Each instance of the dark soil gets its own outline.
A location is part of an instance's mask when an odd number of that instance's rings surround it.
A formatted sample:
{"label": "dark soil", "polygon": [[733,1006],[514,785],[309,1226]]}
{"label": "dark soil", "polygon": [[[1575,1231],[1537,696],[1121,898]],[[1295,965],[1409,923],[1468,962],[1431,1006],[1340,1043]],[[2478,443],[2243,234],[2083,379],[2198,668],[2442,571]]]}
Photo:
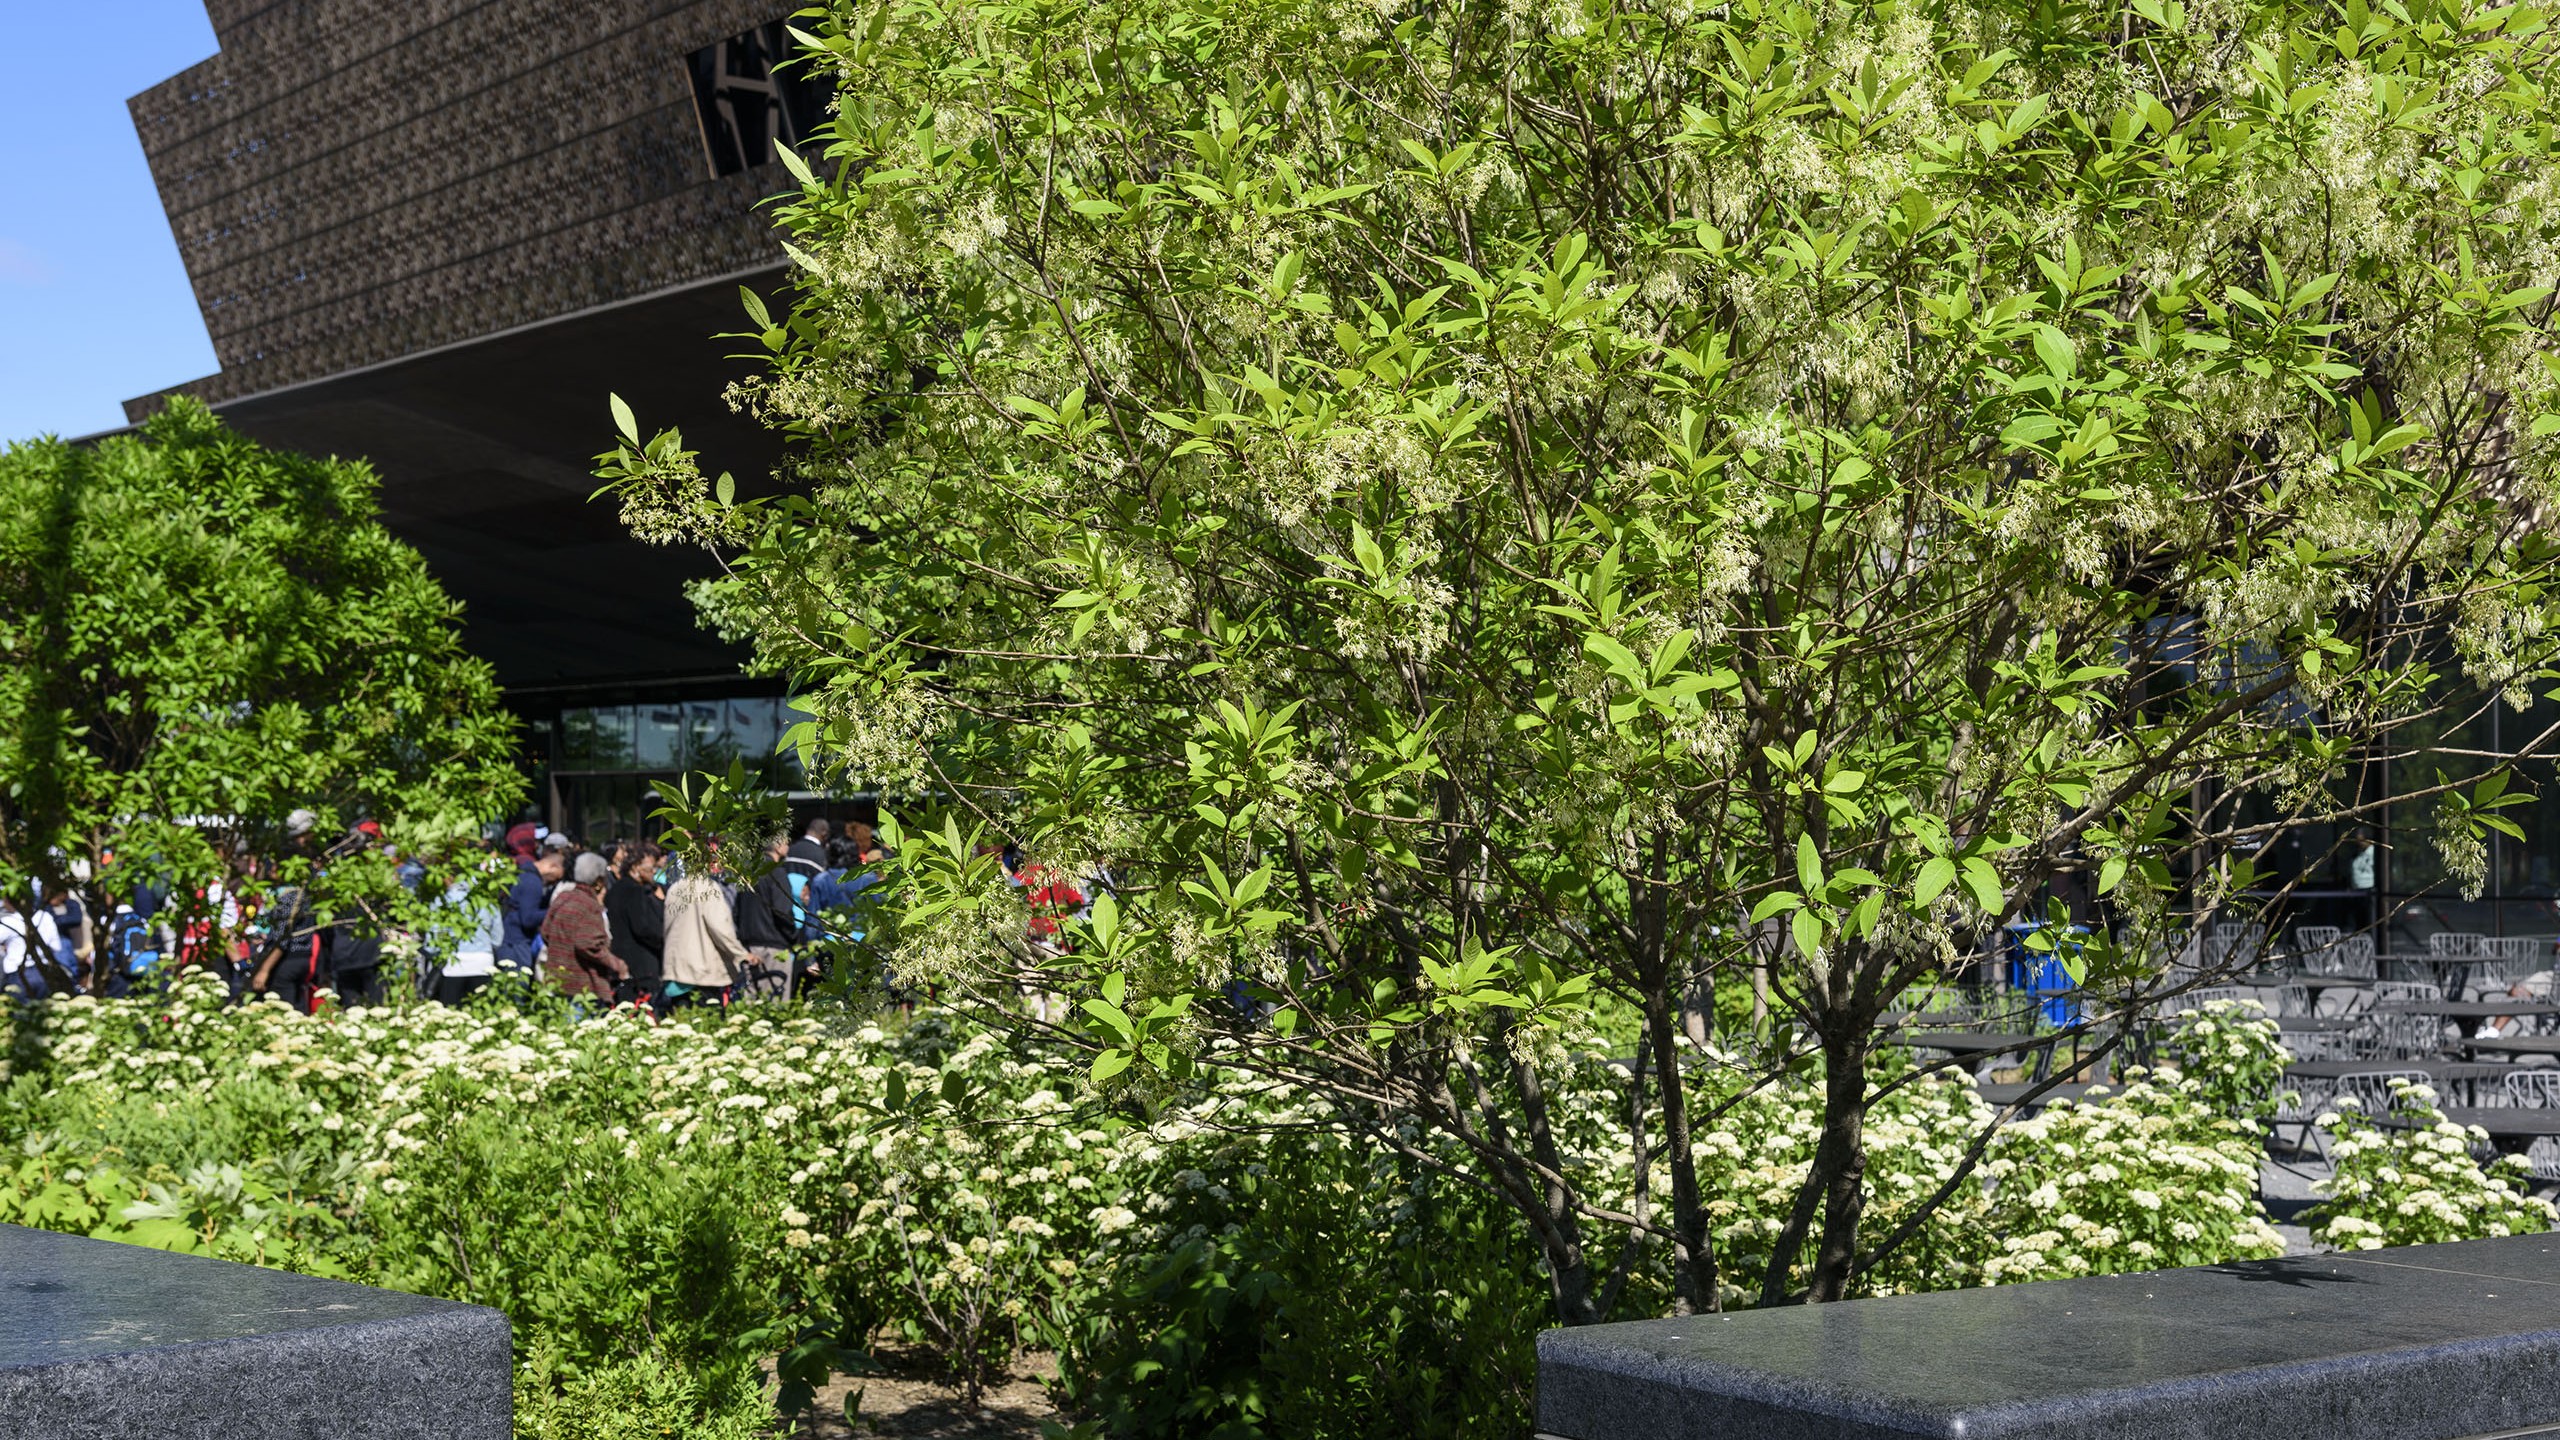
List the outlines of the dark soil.
{"label": "dark soil", "polygon": [[[1054,1357],[1042,1353],[1020,1356],[1011,1372],[984,1390],[978,1410],[969,1410],[959,1389],[947,1383],[928,1354],[884,1345],[873,1354],[887,1373],[840,1378],[818,1393],[814,1424],[795,1432],[809,1440],[848,1440],[865,1436],[906,1437],[910,1440],[1040,1440],[1042,1420],[1061,1420],[1042,1383],[1055,1373]],[[847,1429],[843,1413],[844,1399],[859,1389],[858,1428]]]}

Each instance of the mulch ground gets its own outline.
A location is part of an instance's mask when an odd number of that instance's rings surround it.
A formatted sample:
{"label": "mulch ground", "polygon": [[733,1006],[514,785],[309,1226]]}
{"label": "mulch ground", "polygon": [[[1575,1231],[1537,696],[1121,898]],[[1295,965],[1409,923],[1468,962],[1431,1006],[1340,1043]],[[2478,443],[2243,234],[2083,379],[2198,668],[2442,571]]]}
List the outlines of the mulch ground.
{"label": "mulch ground", "polygon": [[[949,1384],[927,1354],[885,1345],[873,1353],[887,1373],[839,1379],[818,1394],[814,1424],[795,1432],[808,1440],[853,1440],[859,1436],[904,1437],[908,1440],[1040,1440],[1042,1420],[1061,1420],[1042,1382],[1055,1373],[1054,1357],[1042,1353],[1020,1356],[1012,1372],[983,1392],[978,1410],[969,1410],[959,1389]],[[856,1428],[848,1429],[843,1416],[844,1399],[858,1389],[861,1393]]]}

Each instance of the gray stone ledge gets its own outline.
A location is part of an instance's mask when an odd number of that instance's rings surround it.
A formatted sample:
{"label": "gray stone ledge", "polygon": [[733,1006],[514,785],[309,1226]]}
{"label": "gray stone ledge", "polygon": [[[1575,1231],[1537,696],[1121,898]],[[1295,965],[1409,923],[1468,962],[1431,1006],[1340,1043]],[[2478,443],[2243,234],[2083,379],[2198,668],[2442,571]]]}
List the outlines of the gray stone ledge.
{"label": "gray stone ledge", "polygon": [[1539,1337],[1538,1431],[1557,1440],[1918,1440],[2475,1440],[2540,1434],[2560,1423],[2560,1236],[2544,1235],[1927,1294],[1546,1332]]}
{"label": "gray stone ledge", "polygon": [[0,1225],[0,1437],[43,1436],[50,1440],[508,1440],[512,1432],[512,1356],[508,1322],[498,1311],[226,1262]]}

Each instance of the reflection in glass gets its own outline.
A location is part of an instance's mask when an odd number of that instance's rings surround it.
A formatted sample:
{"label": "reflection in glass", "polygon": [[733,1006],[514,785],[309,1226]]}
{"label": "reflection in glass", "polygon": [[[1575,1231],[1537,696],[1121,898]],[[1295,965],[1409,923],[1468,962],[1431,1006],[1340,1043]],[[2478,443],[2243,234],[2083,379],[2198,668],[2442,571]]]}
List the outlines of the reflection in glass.
{"label": "reflection in glass", "polygon": [[[777,756],[776,749],[785,727],[805,717],[777,696],[750,697],[563,709],[559,715],[559,769],[568,773],[724,771],[733,758],[744,761],[750,773],[774,789],[799,789],[805,784],[795,756]],[[615,805],[604,790],[591,787],[584,792],[596,805]],[[631,818],[613,811],[612,823],[627,824]],[[600,824],[609,811],[596,811]],[[639,804],[637,788],[630,803]]]}
{"label": "reflection in glass", "polygon": [[2499,934],[2510,936],[2547,936],[2560,935],[2560,910],[2551,899],[2506,900],[2499,904]]}
{"label": "reflection in glass", "polygon": [[637,708],[634,753],[635,767],[644,770],[674,769],[682,764],[686,711],[682,705],[644,705]]}
{"label": "reflection in glass", "polygon": [[686,746],[684,765],[686,769],[722,773],[738,750],[727,729],[724,701],[693,701],[685,704]]}
{"label": "reflection in glass", "polygon": [[576,770],[595,768],[595,718],[592,710],[575,709],[562,712],[560,728],[560,763],[562,768]]}
{"label": "reflection in glass", "polygon": [[751,768],[759,767],[772,756],[777,736],[775,713],[778,701],[770,697],[750,697],[723,701],[726,727],[736,753],[745,758]]}
{"label": "reflection in glass", "polygon": [[625,769],[631,764],[634,750],[634,722],[631,706],[598,707],[591,712],[593,733],[591,743],[590,765],[597,769]]}
{"label": "reflection in glass", "polygon": [[[2394,795],[2418,794],[2445,780],[2464,780],[2480,774],[2485,766],[2478,755],[2496,746],[2496,706],[2485,705],[2476,691],[2463,690],[2449,697],[2442,714],[2417,718],[2395,734],[2389,784]],[[2431,837],[2436,801],[2422,800],[2393,805],[2390,820],[2395,836],[2387,858],[2389,887],[2396,893],[2454,896],[2460,885],[2446,871]]]}

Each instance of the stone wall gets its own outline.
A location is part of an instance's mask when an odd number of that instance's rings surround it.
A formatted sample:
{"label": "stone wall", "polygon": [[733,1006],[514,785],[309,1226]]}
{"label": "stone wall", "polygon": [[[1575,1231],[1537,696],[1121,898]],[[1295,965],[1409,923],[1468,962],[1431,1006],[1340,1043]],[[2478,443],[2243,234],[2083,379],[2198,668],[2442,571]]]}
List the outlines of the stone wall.
{"label": "stone wall", "polygon": [[[689,52],[790,12],[794,0],[207,0],[222,53],[133,98],[129,105],[223,369],[177,389],[215,402],[256,394],[644,294],[774,264],[780,251],[755,203],[787,183],[773,165],[714,180],[707,164],[685,62]],[[127,404],[136,419],[158,403],[156,395]]]}

